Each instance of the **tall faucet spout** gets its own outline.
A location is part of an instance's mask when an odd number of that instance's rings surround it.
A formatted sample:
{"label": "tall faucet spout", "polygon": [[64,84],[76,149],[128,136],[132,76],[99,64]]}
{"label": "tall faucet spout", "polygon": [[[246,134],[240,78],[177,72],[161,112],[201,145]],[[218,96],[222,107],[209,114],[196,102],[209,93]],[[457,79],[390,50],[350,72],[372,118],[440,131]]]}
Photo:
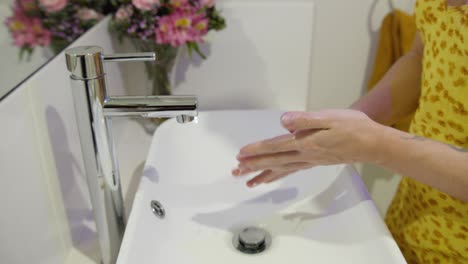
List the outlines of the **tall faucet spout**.
{"label": "tall faucet spout", "polygon": [[185,116],[186,117],[193,117],[185,119],[191,121],[194,117],[198,116],[197,103],[197,98],[194,96],[120,96],[118,97],[110,97],[105,100],[103,105],[104,111],[104,115],[107,117],[127,117],[136,116],[154,118],[164,118]]}
{"label": "tall faucet spout", "polygon": [[67,68],[69,70],[75,109],[75,113],[78,126],[82,153],[93,211],[97,229],[103,264],[112,264],[116,262],[125,228],[124,205],[117,157],[112,135],[112,117],[127,117],[136,116],[154,118],[164,118],[175,117],[178,122],[182,123],[191,122],[198,116],[197,105],[197,100],[195,96],[133,96],[107,97],[104,62],[127,61],[155,61],[155,53],[137,53],[104,55],[102,47],[94,46],[83,46],[69,49],[65,51]]}

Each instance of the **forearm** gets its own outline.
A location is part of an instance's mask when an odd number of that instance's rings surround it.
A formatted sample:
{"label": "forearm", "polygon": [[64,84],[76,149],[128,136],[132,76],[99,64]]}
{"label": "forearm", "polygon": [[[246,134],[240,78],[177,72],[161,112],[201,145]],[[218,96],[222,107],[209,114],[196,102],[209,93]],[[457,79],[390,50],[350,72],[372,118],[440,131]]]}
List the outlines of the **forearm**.
{"label": "forearm", "polygon": [[422,58],[418,52],[410,52],[398,60],[385,75],[379,83],[367,94],[361,98],[351,106],[351,109],[358,110],[364,112],[372,119],[377,122],[386,125],[391,125],[410,114],[416,109],[420,93],[421,71],[421,62]]}
{"label": "forearm", "polygon": [[385,146],[378,146],[376,157],[378,157],[376,163],[399,174],[408,176],[414,179],[460,199],[468,203],[468,153],[466,149],[459,148],[425,138],[416,136],[391,128],[382,126],[381,131],[383,132],[379,137],[381,142],[385,142]]}

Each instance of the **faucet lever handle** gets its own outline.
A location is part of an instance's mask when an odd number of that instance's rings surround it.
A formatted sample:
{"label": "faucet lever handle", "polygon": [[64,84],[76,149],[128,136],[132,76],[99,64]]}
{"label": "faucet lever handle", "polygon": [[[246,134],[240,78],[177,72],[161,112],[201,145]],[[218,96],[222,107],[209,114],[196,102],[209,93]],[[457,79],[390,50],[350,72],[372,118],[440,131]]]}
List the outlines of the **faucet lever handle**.
{"label": "faucet lever handle", "polygon": [[73,78],[87,80],[104,76],[104,71],[103,62],[122,61],[155,61],[156,57],[154,52],[130,53],[119,54],[103,55],[103,48],[96,46],[80,46],[65,50],[67,68],[73,77]]}
{"label": "faucet lever handle", "polygon": [[143,52],[139,53],[120,53],[114,54],[102,55],[102,58],[104,62],[115,62],[136,61],[154,61],[156,60],[156,56],[154,52]]}

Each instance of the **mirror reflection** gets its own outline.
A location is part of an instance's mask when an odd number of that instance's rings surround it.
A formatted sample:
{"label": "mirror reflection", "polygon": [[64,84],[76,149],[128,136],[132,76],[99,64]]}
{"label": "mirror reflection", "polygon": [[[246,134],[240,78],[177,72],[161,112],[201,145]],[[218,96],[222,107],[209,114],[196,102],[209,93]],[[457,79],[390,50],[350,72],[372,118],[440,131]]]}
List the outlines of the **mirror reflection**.
{"label": "mirror reflection", "polygon": [[0,19],[3,23],[0,27],[0,68],[0,98],[4,97],[11,90],[75,40],[101,20],[108,11],[107,0],[92,1],[88,0],[0,0]]}

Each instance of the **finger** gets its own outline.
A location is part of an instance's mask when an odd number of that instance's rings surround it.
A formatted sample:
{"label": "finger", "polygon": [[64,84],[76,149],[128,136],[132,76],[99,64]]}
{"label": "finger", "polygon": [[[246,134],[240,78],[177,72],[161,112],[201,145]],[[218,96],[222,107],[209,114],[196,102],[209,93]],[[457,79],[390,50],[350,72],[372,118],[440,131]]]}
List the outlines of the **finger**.
{"label": "finger", "polygon": [[284,128],[291,132],[299,130],[310,129],[330,129],[330,121],[331,115],[325,111],[320,112],[287,112],[283,114],[281,118],[281,122]]}
{"label": "finger", "polygon": [[232,170],[232,175],[235,176],[243,176],[247,174],[252,172],[252,170],[246,168],[242,168],[238,167]]}
{"label": "finger", "polygon": [[266,170],[261,173],[257,176],[247,182],[247,186],[250,187],[254,187],[260,184],[265,183],[269,183],[273,181],[286,176],[293,172],[294,171],[288,171],[286,172],[282,171],[278,171]]}
{"label": "finger", "polygon": [[232,170],[232,175],[238,177],[251,173],[255,171],[264,170],[268,170],[270,169],[276,171],[292,171],[292,170],[296,171],[311,168],[316,165],[312,164],[314,163],[306,162],[295,162],[291,163],[278,165],[275,165],[271,167],[260,169],[258,169],[254,170],[242,167],[238,167]]}
{"label": "finger", "polygon": [[301,157],[301,153],[296,151],[290,151],[292,152],[287,152],[254,156],[239,159],[239,169],[246,169],[252,171],[264,170],[276,167],[279,167],[286,164],[300,162],[304,161]]}
{"label": "finger", "polygon": [[239,153],[238,158],[239,159],[246,157],[253,156],[283,152],[293,151],[297,149],[296,143],[294,137],[295,136],[291,134],[283,135],[269,139],[250,144],[242,148]]}
{"label": "finger", "polygon": [[248,187],[254,187],[261,183],[273,173],[271,170],[267,170],[262,172],[261,173],[250,180],[246,183]]}

